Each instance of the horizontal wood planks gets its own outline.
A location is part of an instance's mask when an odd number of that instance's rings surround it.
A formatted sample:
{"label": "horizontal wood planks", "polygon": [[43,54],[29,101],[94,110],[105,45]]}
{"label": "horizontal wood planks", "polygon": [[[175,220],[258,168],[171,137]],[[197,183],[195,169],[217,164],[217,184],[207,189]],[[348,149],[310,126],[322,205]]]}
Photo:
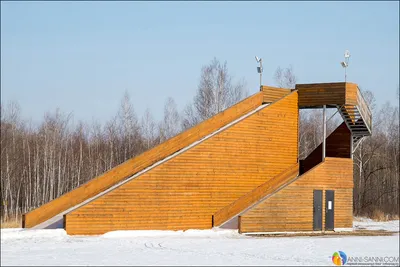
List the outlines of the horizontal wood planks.
{"label": "horizontal wood planks", "polygon": [[251,206],[255,204],[270,194],[274,193],[277,189],[289,182],[298,176],[299,172],[299,165],[300,164],[296,163],[281,173],[270,179],[245,195],[238,199],[234,202],[218,211],[213,216],[213,220],[214,226],[219,226],[246,209]]}
{"label": "horizontal wood planks", "polygon": [[358,85],[354,83],[353,83],[346,83],[346,105],[358,105],[357,96],[358,90],[359,92]]}
{"label": "horizontal wood planks", "polygon": [[323,105],[333,106],[338,105],[357,105],[357,94],[358,88],[357,84],[351,83],[337,82],[339,83],[326,83],[304,84],[296,84],[296,88],[299,92],[299,108],[310,107],[320,107]]}
{"label": "horizontal wood planks", "polygon": [[[77,188],[55,199],[24,215],[24,226],[28,228],[32,227],[51,218],[56,215],[100,193],[121,181],[150,166],[156,162],[163,159],[177,151],[204,137],[253,110],[261,105],[263,100],[263,93],[259,92],[205,121],[172,138],[148,151],[117,166]],[[200,153],[208,153],[204,151]]]}
{"label": "horizontal wood planks", "polygon": [[263,86],[262,85],[261,90],[263,93],[263,103],[271,103],[277,101],[287,95],[291,93],[291,89],[280,88],[276,87],[267,86]]}
{"label": "horizontal wood planks", "polygon": [[299,231],[313,231],[313,190],[323,190],[323,227],[325,222],[325,190],[335,190],[335,209],[334,220],[335,228],[352,228],[353,212],[352,198],[353,192],[353,163],[352,159],[340,158],[326,158],[325,161],[300,177],[294,182],[248,211],[241,215],[240,220],[240,232],[246,233],[255,232]]}
{"label": "horizontal wood planks", "polygon": [[351,83],[346,83],[346,107],[350,107],[350,109],[348,109],[347,110],[347,114],[348,112],[352,122],[355,123],[355,115],[353,111],[351,109],[352,107],[358,105],[357,98],[358,88],[357,84]]}
{"label": "horizontal wood planks", "polygon": [[211,228],[213,214],[297,162],[298,118],[298,106],[297,91],[289,95],[195,146],[108,193],[66,215],[67,220],[66,227],[67,234],[100,234],[114,230],[132,229],[136,230],[147,229],[171,230],[202,229]]}
{"label": "horizontal wood planks", "polygon": [[345,104],[346,98],[346,90],[345,83],[323,83],[319,84],[296,84],[296,88],[299,92],[299,107],[311,107],[315,106],[318,107],[324,105],[341,105]]}

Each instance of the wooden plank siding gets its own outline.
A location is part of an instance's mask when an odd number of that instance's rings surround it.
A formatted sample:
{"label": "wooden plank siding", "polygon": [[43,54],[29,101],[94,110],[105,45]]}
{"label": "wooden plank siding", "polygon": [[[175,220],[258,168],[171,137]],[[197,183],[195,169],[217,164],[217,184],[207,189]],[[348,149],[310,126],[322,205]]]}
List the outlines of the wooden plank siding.
{"label": "wooden plank siding", "polygon": [[357,105],[359,104],[357,100],[357,94],[359,90],[358,87],[358,85],[354,83],[346,83],[345,86],[346,90],[345,94],[346,100],[346,105]]}
{"label": "wooden plank siding", "polygon": [[[350,146],[351,140],[351,135],[350,131],[344,121],[343,123],[336,128],[326,139],[326,157],[330,157],[351,158],[351,150]],[[300,174],[302,174],[313,168],[313,167],[322,162],[322,142],[318,147],[307,156],[304,160],[300,160]]]}
{"label": "wooden plank siding", "polygon": [[334,107],[337,105],[357,105],[357,96],[358,88],[357,84],[351,83],[340,82],[336,83],[326,83],[304,84],[296,84],[295,88],[299,91],[299,108],[317,108],[326,105],[329,107]]}
{"label": "wooden plank siding", "polygon": [[113,168],[107,172],[95,178],[75,189],[39,207],[23,216],[23,227],[29,228],[41,223],[68,209],[73,207],[109,188],[160,160],[204,137],[253,110],[261,105],[263,100],[263,93],[259,92],[249,97],[235,105],[221,112],[209,119],[199,124],[155,147]]}
{"label": "wooden plank siding", "polygon": [[297,92],[293,92],[281,100],[274,103],[195,146],[106,194],[71,212],[66,215],[66,230],[68,234],[100,234],[114,230],[124,230],[128,229],[143,230],[148,229],[159,230],[207,229],[212,227],[212,215],[216,212],[283,171],[297,162],[298,140],[298,98]]}
{"label": "wooden plank siding", "polygon": [[[348,106],[352,107],[358,104],[357,101],[357,96],[358,88],[357,84],[347,83],[346,84],[346,90],[345,94],[346,96],[346,100],[345,107]],[[355,123],[356,118],[354,112],[350,110],[352,109],[347,109],[347,113],[349,114],[352,123]]]}
{"label": "wooden plank siding", "polygon": [[242,215],[239,220],[241,233],[262,232],[304,231],[313,231],[313,190],[323,190],[323,229],[325,222],[325,190],[335,190],[335,209],[334,220],[335,228],[352,228],[353,216],[353,163],[352,159],[346,158],[327,158],[321,163],[308,172],[301,176],[295,181]]}
{"label": "wooden plank siding", "polygon": [[263,93],[263,103],[272,103],[278,100],[291,93],[292,90],[290,89],[282,88],[267,86],[261,86],[261,90]]}
{"label": "wooden plank siding", "polygon": [[346,96],[345,83],[324,83],[320,84],[296,84],[296,88],[299,92],[299,108],[306,107],[320,107],[323,105],[341,105],[345,104]]}
{"label": "wooden plank siding", "polygon": [[274,193],[278,189],[297,177],[299,173],[299,165],[300,164],[296,163],[276,176],[270,179],[256,188],[220,210],[213,215],[213,226],[219,226],[221,225],[233,217],[244,211],[246,209],[260,201],[265,197]]}

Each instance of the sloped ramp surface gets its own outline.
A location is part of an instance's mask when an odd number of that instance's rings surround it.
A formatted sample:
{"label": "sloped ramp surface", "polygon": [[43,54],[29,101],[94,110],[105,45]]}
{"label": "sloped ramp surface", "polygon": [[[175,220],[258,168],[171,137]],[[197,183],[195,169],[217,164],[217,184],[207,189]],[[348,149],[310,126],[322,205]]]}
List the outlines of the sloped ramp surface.
{"label": "sloped ramp surface", "polygon": [[223,208],[217,212],[213,215],[213,227],[230,228],[237,228],[237,218],[240,214],[245,212],[282,188],[289,184],[297,178],[299,174],[299,164],[297,163],[287,169],[243,196],[235,201],[229,205]]}
{"label": "sloped ramp surface", "polygon": [[242,120],[268,105],[261,105],[263,100],[263,93],[260,92],[242,101],[235,105],[190,129],[168,140],[162,144],[142,154],[119,165],[104,174],[69,192],[59,197],[28,213],[23,215],[23,228],[55,228],[62,227],[63,223],[63,215],[85,204],[149,170],[171,158],[185,151],[200,142],[207,139],[221,131]]}
{"label": "sloped ramp surface", "polygon": [[212,215],[297,162],[298,138],[298,93],[294,91],[281,99],[253,113],[231,126],[192,147],[134,179],[129,181],[122,185],[65,215],[65,229],[69,235],[96,235],[117,230],[171,230],[212,229]]}

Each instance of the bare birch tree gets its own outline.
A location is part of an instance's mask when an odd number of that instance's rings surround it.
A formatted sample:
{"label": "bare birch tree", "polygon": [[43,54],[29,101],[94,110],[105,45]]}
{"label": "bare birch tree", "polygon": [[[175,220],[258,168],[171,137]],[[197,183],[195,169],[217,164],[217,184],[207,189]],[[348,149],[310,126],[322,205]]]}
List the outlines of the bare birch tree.
{"label": "bare birch tree", "polygon": [[294,89],[297,81],[297,78],[294,73],[293,68],[294,67],[290,66],[284,69],[283,69],[280,67],[277,68],[274,75],[274,79],[277,86],[281,88],[285,88]]}
{"label": "bare birch tree", "polygon": [[[243,97],[241,86],[231,86],[234,97],[230,96],[222,97],[217,101],[222,101],[216,110],[215,94],[205,86],[213,76],[207,72],[198,89],[198,107],[193,103],[187,106],[183,118],[179,118],[173,98],[167,100],[164,109],[164,118],[157,124],[148,108],[139,122],[135,114],[127,92],[123,98],[118,113],[108,121],[103,124],[95,121],[91,123],[78,122],[74,125],[72,115],[58,111],[47,113],[38,125],[21,118],[19,105],[15,102],[0,106],[0,156],[1,170],[0,175],[1,221],[13,219],[73,189],[128,159],[137,155],[179,132],[179,120],[186,129],[198,123],[204,118],[199,115],[197,108],[209,116],[218,110],[224,108]],[[373,117],[373,136],[365,137],[354,153],[354,213],[358,215],[370,215],[375,211],[380,211],[388,215],[399,215],[399,168],[400,164],[399,105],[388,103],[378,106],[371,91],[363,91],[364,97],[372,109]],[[300,115],[300,159],[304,158],[322,142],[321,110],[301,110]],[[328,124],[328,134],[337,127],[341,120],[332,119]],[[209,113],[204,105],[213,105]],[[227,71],[227,67],[222,67],[221,71]],[[290,83],[291,79],[282,83]],[[234,99],[230,103],[229,98]]]}
{"label": "bare birch tree", "polygon": [[169,97],[166,101],[165,103],[164,110],[164,115],[163,120],[160,124],[159,129],[160,142],[162,142],[174,136],[181,131],[180,115],[179,114],[177,110],[177,106],[173,98]]}
{"label": "bare birch tree", "polygon": [[247,96],[246,84],[243,79],[237,82],[233,82],[233,76],[228,72],[227,62],[221,63],[218,59],[214,58],[209,64],[202,67],[200,80],[197,91],[193,101],[193,105],[187,106],[184,111],[184,116],[183,127],[188,128],[199,122],[207,119],[238,102]]}
{"label": "bare birch tree", "polygon": [[157,138],[156,133],[156,124],[152,115],[149,108],[147,108],[142,118],[141,123],[141,127],[142,133],[144,140],[145,149],[147,150],[154,146],[155,143]]}

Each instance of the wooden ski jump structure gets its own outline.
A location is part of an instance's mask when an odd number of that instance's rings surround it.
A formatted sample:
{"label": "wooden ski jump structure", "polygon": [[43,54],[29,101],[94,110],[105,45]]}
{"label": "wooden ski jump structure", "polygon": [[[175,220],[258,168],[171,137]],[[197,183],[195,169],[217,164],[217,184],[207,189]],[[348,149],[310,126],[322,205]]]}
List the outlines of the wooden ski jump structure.
{"label": "wooden ski jump structure", "polygon": [[[353,168],[352,151],[362,138],[371,134],[371,113],[356,83],[334,83],[297,84],[294,90],[261,85],[259,92],[155,147],[117,166],[73,190],[23,215],[23,228],[40,228],[63,227],[70,235],[85,235],[100,234],[115,230],[170,230],[209,229],[215,227],[238,229],[239,233],[255,233],[295,231],[332,231],[344,228],[352,228],[353,192]],[[335,108],[344,120],[306,159],[299,161],[299,110],[309,108]]]}

